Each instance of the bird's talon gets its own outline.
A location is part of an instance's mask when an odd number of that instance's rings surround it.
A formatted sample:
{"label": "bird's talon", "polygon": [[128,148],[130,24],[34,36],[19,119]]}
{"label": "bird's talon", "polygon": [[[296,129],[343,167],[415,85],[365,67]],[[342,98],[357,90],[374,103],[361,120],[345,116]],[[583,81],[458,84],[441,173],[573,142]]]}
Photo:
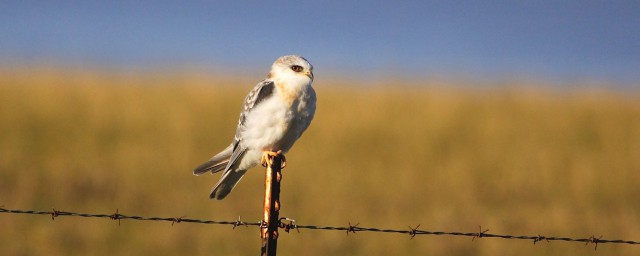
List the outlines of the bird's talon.
{"label": "bird's talon", "polygon": [[284,168],[286,165],[286,159],[281,150],[276,151],[278,152],[268,151],[264,151],[261,159],[261,163],[263,167],[266,167],[273,164],[273,158],[279,155],[282,159],[281,164],[281,168]]}

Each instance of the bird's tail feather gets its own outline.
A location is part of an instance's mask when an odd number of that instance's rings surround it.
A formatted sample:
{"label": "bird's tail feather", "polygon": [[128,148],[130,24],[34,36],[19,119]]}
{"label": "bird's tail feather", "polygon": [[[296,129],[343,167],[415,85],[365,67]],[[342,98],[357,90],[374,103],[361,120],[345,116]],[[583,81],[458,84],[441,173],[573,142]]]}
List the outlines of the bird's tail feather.
{"label": "bird's tail feather", "polygon": [[228,163],[231,156],[233,150],[232,145],[230,145],[222,151],[214,156],[206,162],[197,167],[193,171],[193,175],[200,175],[210,171],[214,173],[218,172],[224,169]]}
{"label": "bird's tail feather", "polygon": [[210,199],[214,199],[221,200],[225,198],[232,190],[241,179],[247,170],[231,170],[233,169],[227,171],[213,188],[210,194]]}

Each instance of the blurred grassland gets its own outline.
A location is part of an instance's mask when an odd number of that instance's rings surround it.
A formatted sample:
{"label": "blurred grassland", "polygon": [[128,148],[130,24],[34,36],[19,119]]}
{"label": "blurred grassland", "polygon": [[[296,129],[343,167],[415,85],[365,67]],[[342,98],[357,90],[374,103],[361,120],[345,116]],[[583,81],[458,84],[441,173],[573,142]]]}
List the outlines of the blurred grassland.
{"label": "blurred grassland", "polygon": [[[365,227],[404,229],[420,224],[420,229],[473,232],[481,225],[492,233],[584,237],[603,235],[605,239],[640,240],[640,93],[636,91],[617,92],[598,89],[553,90],[518,84],[483,89],[433,82],[426,86],[409,82],[374,86],[356,85],[320,77],[314,83],[319,99],[315,122],[287,156],[288,166],[284,171],[281,215],[296,219],[301,224],[345,226],[350,222]],[[259,221],[261,214],[263,169],[254,167],[225,201],[209,201],[207,196],[218,175],[193,176],[190,170],[229,144],[233,135],[242,99],[259,77],[236,80],[190,73],[131,75],[50,70],[0,72],[0,204],[6,208],[111,213],[117,208],[121,214],[166,217],[186,216],[190,218]],[[180,223],[122,221],[120,226],[110,220],[61,217],[52,222],[49,217],[1,214],[0,255],[249,255],[259,253],[259,231],[255,229]],[[281,235],[278,250],[282,255],[405,255],[414,254],[459,255],[524,255],[595,254],[592,247],[576,243],[551,242],[533,245],[529,242],[493,239],[474,241],[457,237],[420,236],[410,240],[407,235],[359,233],[346,236],[344,232],[305,230]],[[640,254],[639,246],[600,244],[597,252],[613,255]]]}

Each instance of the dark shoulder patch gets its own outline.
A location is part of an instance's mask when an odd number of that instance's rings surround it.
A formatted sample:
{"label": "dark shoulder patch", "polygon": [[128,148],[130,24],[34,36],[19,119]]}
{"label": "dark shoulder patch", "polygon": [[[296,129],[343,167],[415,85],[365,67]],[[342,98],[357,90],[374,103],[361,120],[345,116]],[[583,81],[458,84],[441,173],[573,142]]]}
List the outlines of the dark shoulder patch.
{"label": "dark shoulder patch", "polygon": [[261,87],[261,88],[255,101],[254,106],[258,104],[263,100],[267,98],[274,93],[273,92],[275,86],[274,82],[270,81],[272,82],[267,83]]}
{"label": "dark shoulder patch", "polygon": [[238,123],[238,130],[242,130],[245,122],[247,114],[256,106],[262,101],[272,95],[274,90],[275,85],[273,81],[265,80],[256,85],[248,95],[246,96],[242,111],[241,111]]}

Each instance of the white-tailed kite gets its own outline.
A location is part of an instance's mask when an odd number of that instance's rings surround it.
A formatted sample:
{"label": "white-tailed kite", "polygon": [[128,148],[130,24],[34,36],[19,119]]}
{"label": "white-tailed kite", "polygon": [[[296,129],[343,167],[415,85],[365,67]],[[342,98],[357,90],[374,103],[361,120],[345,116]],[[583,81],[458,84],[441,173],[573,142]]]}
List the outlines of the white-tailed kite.
{"label": "white-tailed kite", "polygon": [[314,117],[316,105],[316,94],[311,85],[313,80],[313,66],[303,57],[295,55],[289,55],[278,58],[273,64],[267,78],[256,85],[246,97],[239,119],[236,134],[231,145],[195,169],[192,173],[199,175],[208,172],[214,173],[224,170],[222,176],[210,193],[210,198],[221,200],[229,194],[246,172],[250,168],[265,160],[266,154],[271,155],[279,151],[286,153],[307,128]]}

